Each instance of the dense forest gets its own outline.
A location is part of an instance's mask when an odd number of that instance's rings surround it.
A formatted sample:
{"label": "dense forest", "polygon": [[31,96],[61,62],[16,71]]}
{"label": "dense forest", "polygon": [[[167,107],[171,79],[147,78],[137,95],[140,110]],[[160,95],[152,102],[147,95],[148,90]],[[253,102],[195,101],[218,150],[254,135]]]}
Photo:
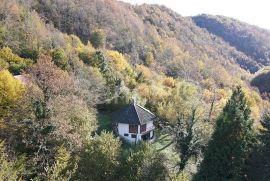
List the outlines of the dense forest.
{"label": "dense forest", "polygon": [[[114,0],[0,0],[0,180],[43,180],[56,181],[71,180],[110,181],[117,180],[148,181],[229,180],[268,180],[270,157],[269,142],[270,128],[269,78],[270,48],[268,44],[270,37],[269,31],[227,17],[204,15],[193,17],[184,17],[163,6],[145,4],[136,6]],[[111,113],[130,103],[132,99],[153,112],[158,117],[154,142],[142,142],[132,145],[125,142],[113,132]]]}
{"label": "dense forest", "polygon": [[266,67],[262,69],[255,74],[253,79],[251,81],[251,85],[258,88],[259,90],[259,91],[264,99],[269,99],[270,93],[270,85],[266,82],[269,82],[270,80],[270,71],[269,67]]}
{"label": "dense forest", "polygon": [[[268,42],[270,41],[270,31],[262,29],[234,19],[221,16],[201,15],[199,16],[193,17],[193,19],[198,26],[206,29],[210,32],[222,38],[227,42],[238,50],[244,53],[255,61],[256,61],[259,67],[262,65],[266,66],[270,64],[270,46]],[[256,71],[253,67],[249,67],[248,69],[253,72]]]}

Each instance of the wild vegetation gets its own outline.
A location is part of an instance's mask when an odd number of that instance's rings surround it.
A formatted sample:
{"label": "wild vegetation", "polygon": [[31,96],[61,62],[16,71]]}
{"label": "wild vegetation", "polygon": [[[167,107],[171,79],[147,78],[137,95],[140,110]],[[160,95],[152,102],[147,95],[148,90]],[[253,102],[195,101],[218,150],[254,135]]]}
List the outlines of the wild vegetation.
{"label": "wild vegetation", "polygon": [[254,77],[251,81],[251,85],[258,88],[259,92],[261,93],[264,98],[269,99],[270,88],[269,84],[266,83],[270,81],[270,74],[269,67],[268,67],[256,73]]}
{"label": "wild vegetation", "polygon": [[[248,84],[253,75],[249,71],[254,72],[264,65],[260,61],[222,39],[197,26],[191,17],[183,17],[165,7],[153,5],[134,6],[113,0],[53,0],[3,0],[0,4],[0,180],[120,180],[140,181],[145,180],[222,180],[231,179],[236,180],[253,179],[260,173],[261,178],[267,180],[267,166],[269,154],[267,138],[269,133],[269,102],[261,98],[259,92]],[[112,132],[110,116],[111,112],[129,103],[135,97],[138,103],[154,112],[160,118],[156,125],[156,141],[152,143],[142,143],[135,145],[127,145]]]}

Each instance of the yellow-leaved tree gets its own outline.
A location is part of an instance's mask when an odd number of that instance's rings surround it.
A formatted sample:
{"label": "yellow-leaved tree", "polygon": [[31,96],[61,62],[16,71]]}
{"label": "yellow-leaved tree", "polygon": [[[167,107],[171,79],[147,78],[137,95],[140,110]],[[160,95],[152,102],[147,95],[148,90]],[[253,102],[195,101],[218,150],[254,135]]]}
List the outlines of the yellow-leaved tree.
{"label": "yellow-leaved tree", "polygon": [[135,76],[135,74],[131,66],[128,62],[128,61],[124,56],[124,55],[116,51],[107,51],[107,56],[112,64],[111,64],[115,75],[126,83],[127,86],[128,84],[128,87],[132,87],[134,88],[136,83]]}
{"label": "yellow-leaved tree", "polygon": [[0,120],[5,117],[11,114],[12,108],[14,108],[17,104],[18,106],[19,101],[22,99],[25,92],[25,88],[23,84],[18,80],[15,79],[11,73],[7,70],[4,70],[0,71]]}
{"label": "yellow-leaved tree", "polygon": [[23,70],[28,67],[32,65],[33,61],[29,59],[25,59],[20,57],[13,53],[11,49],[7,47],[0,49],[0,68],[6,68],[14,74],[21,74],[22,70]]}

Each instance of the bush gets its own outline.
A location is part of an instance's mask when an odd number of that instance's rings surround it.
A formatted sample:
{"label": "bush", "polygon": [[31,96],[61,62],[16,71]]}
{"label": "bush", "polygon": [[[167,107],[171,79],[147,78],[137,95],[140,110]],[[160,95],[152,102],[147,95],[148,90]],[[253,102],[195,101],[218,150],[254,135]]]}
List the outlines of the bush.
{"label": "bush", "polygon": [[119,180],[115,178],[117,177],[116,170],[117,170],[119,165],[120,147],[120,143],[119,139],[115,139],[113,135],[114,134],[102,132],[101,135],[96,137],[86,148],[83,153],[82,153],[80,162],[78,166],[77,175],[78,180],[102,181],[106,181],[117,180]]}
{"label": "bush", "polygon": [[68,60],[64,51],[62,48],[57,48],[59,49],[55,49],[52,54],[52,58],[54,62],[57,66],[63,70],[67,70],[68,68]]}
{"label": "bush", "polygon": [[105,33],[101,30],[96,30],[98,31],[95,31],[91,34],[90,39],[91,44],[96,48],[100,48],[104,47],[106,39]]}
{"label": "bush", "polygon": [[84,50],[78,53],[80,54],[78,54],[79,58],[86,64],[89,65],[93,65],[92,60],[93,53],[90,52],[86,50]]}
{"label": "bush", "polygon": [[[33,61],[29,59],[24,59],[14,54],[13,54],[11,49],[7,47],[0,49],[0,58],[2,63],[1,64],[6,66],[8,63],[8,68],[10,71],[12,73],[16,75],[20,74],[24,69],[32,65]],[[5,62],[7,63],[4,63]]]}
{"label": "bush", "polygon": [[37,49],[24,48],[22,49],[21,49],[20,53],[20,57],[27,59],[30,59],[34,61],[35,63],[38,57],[39,53]]}
{"label": "bush", "polygon": [[123,175],[122,181],[123,180],[143,181],[145,180],[160,181],[164,181],[168,180],[169,176],[169,172],[167,167],[165,163],[166,161],[166,156],[162,153],[158,152],[154,149],[148,144],[142,142],[142,143],[136,145],[131,149],[130,149],[128,153],[127,158],[124,158],[124,160],[122,164],[122,168],[121,171],[124,172],[120,174]]}

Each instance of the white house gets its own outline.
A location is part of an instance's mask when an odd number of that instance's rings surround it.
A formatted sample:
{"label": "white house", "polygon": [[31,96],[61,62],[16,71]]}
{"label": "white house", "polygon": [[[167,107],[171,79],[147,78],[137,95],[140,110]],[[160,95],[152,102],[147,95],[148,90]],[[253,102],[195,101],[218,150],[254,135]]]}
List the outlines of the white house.
{"label": "white house", "polygon": [[154,136],[154,130],[155,128],[153,122],[158,119],[157,118],[153,113],[139,105],[135,102],[133,102],[133,103],[117,111],[112,114],[112,118],[115,124],[116,131],[120,137],[131,143],[134,143],[138,141],[145,140],[153,140]]}

